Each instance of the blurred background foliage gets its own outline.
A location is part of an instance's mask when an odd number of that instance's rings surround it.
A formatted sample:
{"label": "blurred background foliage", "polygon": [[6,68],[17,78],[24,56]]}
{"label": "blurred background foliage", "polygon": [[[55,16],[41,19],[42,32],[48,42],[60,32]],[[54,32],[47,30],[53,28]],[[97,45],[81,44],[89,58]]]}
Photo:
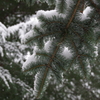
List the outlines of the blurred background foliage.
{"label": "blurred background foliage", "polygon": [[0,0],[0,21],[7,26],[10,26],[18,23],[22,21],[25,21],[27,18],[36,13],[36,11],[40,10],[41,9],[45,10],[49,9],[53,9],[54,8],[53,4],[52,6],[49,6],[45,3],[35,2],[35,4],[30,6],[28,6],[25,2],[21,1],[17,2],[16,0]]}

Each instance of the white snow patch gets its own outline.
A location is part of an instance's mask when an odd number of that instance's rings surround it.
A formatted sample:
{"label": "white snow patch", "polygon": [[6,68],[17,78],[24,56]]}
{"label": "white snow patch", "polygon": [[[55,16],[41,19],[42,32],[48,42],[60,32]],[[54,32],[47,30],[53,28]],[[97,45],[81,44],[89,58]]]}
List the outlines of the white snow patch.
{"label": "white snow patch", "polygon": [[47,50],[45,51],[49,52],[50,47],[52,43],[52,42],[53,41],[49,40],[45,43],[44,50]]}
{"label": "white snow patch", "polygon": [[0,53],[2,57],[4,56],[3,49],[0,45]]}
{"label": "white snow patch", "polygon": [[28,91],[24,94],[24,98],[25,97],[33,96],[34,91],[33,90],[31,87],[24,82],[18,78],[14,78],[13,76],[13,79],[14,83],[15,83],[21,86],[23,90],[24,91]]}
{"label": "white snow patch", "polygon": [[27,40],[28,39],[34,36],[33,32],[34,34],[34,31],[32,30],[30,31],[25,34],[21,34],[21,38],[20,36],[21,40],[21,43],[25,43]]}
{"label": "white snow patch", "polygon": [[0,22],[0,27],[2,27],[6,32],[7,30],[7,29],[5,25]]}
{"label": "white snow patch", "polygon": [[8,27],[8,37],[9,35],[9,34],[13,34],[20,29],[25,30],[25,26],[26,27],[24,22],[21,22],[21,23]]}
{"label": "white snow patch", "polygon": [[36,95],[35,92],[37,91],[36,87],[37,85],[37,81],[40,74],[40,72],[36,72],[38,73],[35,75],[34,85],[34,95]]}
{"label": "white snow patch", "polygon": [[27,55],[25,57],[26,60],[29,59],[30,55],[31,56],[30,52],[27,52]]}
{"label": "white snow patch", "polygon": [[[22,39],[24,38],[25,32],[24,30],[20,29],[19,30],[19,34],[20,34],[19,38]],[[22,40],[21,41],[22,43]]]}
{"label": "white snow patch", "polygon": [[96,76],[95,75],[92,71],[91,74],[92,76]]}
{"label": "white snow patch", "polygon": [[[5,42],[5,37],[8,32],[8,31],[6,27],[7,26],[4,26],[0,21],[0,33],[2,37],[2,41]],[[0,39],[0,41],[1,41],[1,40]]]}
{"label": "white snow patch", "polygon": [[86,7],[86,9],[82,12],[84,13],[80,13],[80,17],[81,21],[83,21],[87,19],[90,19],[89,15],[92,11],[93,9],[90,7]]}
{"label": "white snow patch", "polygon": [[[25,22],[26,23],[23,22],[13,26],[8,27],[8,34],[5,36],[10,36],[10,34],[14,34],[12,35],[17,34],[18,34],[21,41],[21,43],[25,43],[26,39],[31,37],[34,35],[31,33],[35,32],[32,30],[35,26],[40,27],[40,23],[38,19],[37,19],[35,15],[31,17],[30,20]],[[29,29],[28,30],[28,28],[29,28]]]}
{"label": "white snow patch", "polygon": [[4,82],[10,90],[10,87],[8,83],[8,79],[10,83],[13,83],[12,80],[11,76],[8,70],[7,70],[0,66],[0,78],[2,78]]}
{"label": "white snow patch", "polygon": [[34,53],[26,60],[27,61],[23,63],[22,70],[26,69],[29,64],[37,62],[36,61],[35,53]]}
{"label": "white snow patch", "polygon": [[69,49],[65,47],[63,53],[62,54],[65,58],[70,59],[72,56],[72,54]]}
{"label": "white snow patch", "polygon": [[97,58],[98,55],[98,43],[95,47],[95,54]]}
{"label": "white snow patch", "polygon": [[100,89],[97,90],[100,95]]}
{"label": "white snow patch", "polygon": [[85,83],[85,85],[87,88],[89,84],[87,83]]}
{"label": "white snow patch", "polygon": [[38,17],[42,15],[43,15],[48,18],[52,18],[52,16],[56,16],[59,17],[57,16],[65,18],[67,16],[64,14],[60,14],[55,10],[51,10],[43,11],[45,10],[41,10],[37,11],[37,12],[36,16]]}
{"label": "white snow patch", "polygon": [[25,21],[26,25],[32,25],[32,29],[35,25],[40,26],[39,20],[38,20],[36,15],[33,15],[30,19],[30,20],[26,22]]}

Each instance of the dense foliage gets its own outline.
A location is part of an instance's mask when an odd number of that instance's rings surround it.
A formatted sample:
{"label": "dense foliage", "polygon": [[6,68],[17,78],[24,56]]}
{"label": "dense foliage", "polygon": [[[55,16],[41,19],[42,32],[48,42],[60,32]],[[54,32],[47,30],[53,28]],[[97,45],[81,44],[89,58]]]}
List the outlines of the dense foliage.
{"label": "dense foliage", "polygon": [[49,6],[45,3],[41,3],[43,4],[39,3],[39,5],[36,1],[33,5],[29,6],[27,6],[27,4],[23,1],[19,0],[19,2],[18,2],[15,0],[0,0],[0,15],[3,15],[1,16],[0,17],[0,21],[7,26],[9,26],[19,23],[21,21],[25,21],[25,20],[29,18],[27,17],[33,16],[31,15],[37,13],[35,12],[41,9],[44,9],[45,10],[53,8],[54,7],[47,7]]}
{"label": "dense foliage", "polygon": [[[16,81],[12,82],[17,79],[16,73],[12,74],[12,78],[7,77],[8,81],[4,81],[6,76],[3,72],[7,71],[7,73],[11,77],[10,73],[13,73],[4,69],[9,65],[11,68],[11,70],[16,70],[17,66],[22,66],[23,74],[22,71],[18,76],[22,82],[27,85],[22,86],[21,91],[22,94],[20,99],[31,100],[35,99],[46,100],[100,100],[100,68],[99,64],[100,64],[99,60],[100,56],[100,42],[99,44],[100,36],[100,0],[39,0],[37,1],[42,3],[46,2],[49,5],[55,5],[55,9],[46,11],[42,10],[37,11],[36,15],[34,16],[33,21],[29,25],[24,23],[19,26],[16,31],[9,31],[9,27],[6,31],[2,24],[0,25],[3,27],[1,32],[2,36],[1,45],[1,57],[2,63],[0,63],[0,70],[2,75],[4,75],[4,78],[1,77],[2,81],[1,82],[5,82],[5,86],[9,88],[11,83],[12,91],[18,89],[19,92],[18,86],[13,86],[13,82],[16,85]],[[30,83],[33,79],[27,83],[26,77],[30,77],[34,76],[34,87],[35,88],[31,89],[32,85]],[[25,61],[21,58],[20,54],[24,56],[28,52],[32,52],[31,56]],[[30,6],[30,4],[34,4],[37,0],[20,0],[20,1],[24,2]],[[11,49],[7,49],[9,45],[9,40]],[[13,50],[13,54],[12,55],[11,50]],[[27,75],[25,77],[23,73]],[[14,36],[17,34],[19,36]],[[7,64],[5,64],[5,59]],[[16,0],[17,3],[19,0]],[[12,89],[16,87],[16,89]],[[4,86],[4,84],[1,85]],[[24,44],[24,49],[23,47]],[[28,92],[27,90],[28,87]]]}

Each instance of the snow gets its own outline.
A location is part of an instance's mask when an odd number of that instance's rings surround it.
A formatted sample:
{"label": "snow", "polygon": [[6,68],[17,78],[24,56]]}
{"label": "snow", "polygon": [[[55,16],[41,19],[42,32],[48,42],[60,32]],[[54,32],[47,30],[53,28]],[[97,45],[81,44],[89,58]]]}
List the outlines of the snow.
{"label": "snow", "polygon": [[52,43],[53,42],[49,39],[45,44],[44,49],[45,51],[49,52],[49,49]]}
{"label": "snow", "polygon": [[32,55],[31,56],[29,52],[27,57],[29,58],[27,59],[26,60],[23,64],[22,69],[23,72],[26,68],[27,70],[28,65],[30,65],[32,63],[36,63],[37,60],[36,51],[38,51],[38,47],[36,46],[34,46],[33,50],[34,48],[34,50]]}
{"label": "snow", "polygon": [[33,88],[32,88],[24,82],[18,78],[14,78],[13,76],[12,80],[13,78],[13,82],[21,86],[23,90],[23,92],[28,91],[24,94],[23,98],[26,97],[33,96],[34,90],[33,92]]}
{"label": "snow", "polygon": [[35,31],[31,30],[30,31],[25,34],[26,35],[22,34],[21,35],[21,43],[25,43],[26,42],[28,38],[30,38],[34,36],[33,32],[34,34],[34,32]]}
{"label": "snow", "polygon": [[45,11],[43,10],[39,10],[39,12],[38,10],[36,14],[37,18],[42,15],[43,15],[48,18],[52,18],[52,16],[56,16],[59,17],[57,16],[65,18],[67,16],[64,14],[60,14],[55,10],[49,10]]}
{"label": "snow", "polygon": [[63,53],[62,51],[62,55],[67,59],[70,59],[72,56],[72,54],[69,49],[65,47]]}
{"label": "snow", "polygon": [[26,25],[25,27],[25,23],[21,22],[21,23],[8,27],[8,33],[10,33],[6,35],[10,36],[8,35],[10,34],[14,34],[15,32],[22,28],[23,29],[25,29]]}
{"label": "snow", "polygon": [[86,7],[83,12],[84,13],[80,13],[80,17],[81,21],[83,21],[87,19],[90,19],[89,14],[94,10],[90,7]]}
{"label": "snow", "polygon": [[27,91],[30,92],[30,90],[34,90],[30,87],[28,87],[30,86],[26,84],[18,78],[14,78],[13,76],[13,80],[15,84],[16,82],[18,84],[25,89],[25,87]]}
{"label": "snow", "polygon": [[0,21],[0,34],[2,38],[0,41],[6,42],[5,41],[5,37],[8,31],[6,27],[7,26],[4,26]]}
{"label": "snow", "polygon": [[22,39],[24,38],[25,33],[25,29],[23,30],[24,29],[19,29],[19,33],[20,35],[19,37],[21,40],[22,43]]}
{"label": "snow", "polygon": [[96,75],[92,72],[91,71],[91,76],[95,76]]}
{"label": "snow", "polygon": [[98,55],[98,43],[95,47],[95,53],[94,51],[96,58]]}
{"label": "snow", "polygon": [[5,25],[0,22],[0,27],[6,31],[7,31],[7,29]]}
{"label": "snow", "polygon": [[29,19],[30,20],[25,22],[27,26],[28,25],[32,25],[32,29],[35,25],[40,24],[38,19],[36,15],[34,15]]}
{"label": "snow", "polygon": [[[18,31],[19,38],[21,39],[21,43],[25,43],[27,39],[32,37],[35,36],[34,31],[32,29],[36,26],[40,27],[40,23],[41,24],[38,19],[39,16],[43,15],[47,17],[48,18],[52,18],[52,16],[56,16],[65,17],[65,15],[64,14],[60,14],[55,10],[49,10],[45,11],[43,10],[39,10],[35,16],[32,16],[29,21],[22,23],[20,23],[16,25],[6,28],[6,26],[4,26],[0,21],[0,34],[2,35],[3,41],[5,41],[5,37],[10,35],[11,34],[16,35],[15,33]],[[8,81],[12,83],[13,83],[13,81],[18,84],[24,88],[25,87],[27,91],[33,90],[31,88],[22,81],[19,79],[15,79],[14,77],[12,82],[12,78],[8,70],[7,70],[0,66],[0,78],[3,79],[4,83],[6,84],[8,88],[10,88],[9,85]],[[35,51],[37,51],[37,47],[34,47],[34,52],[31,56],[29,52],[28,52],[25,58],[26,58],[26,62],[23,64],[22,69],[23,70],[27,68],[30,63],[35,63],[37,59],[36,59],[35,55]],[[87,19],[89,19],[89,15],[93,9],[91,7],[87,7],[83,12],[83,13],[80,14],[81,20],[83,21]],[[70,59],[72,57],[72,53],[70,51],[67,47],[65,47],[63,52],[62,54],[65,58]],[[51,45],[52,41],[51,42],[50,40],[45,43],[44,50],[46,50],[48,52]],[[0,45],[0,54],[1,56],[5,55],[3,53],[3,49]],[[72,0],[67,0],[68,2],[68,7],[71,7],[69,6],[70,5]],[[15,60],[19,60],[23,59],[23,55],[20,54],[20,59],[15,59]],[[24,50],[25,46],[23,45],[19,46]],[[37,73],[35,77],[35,79],[38,79],[38,74],[40,73]],[[97,49],[95,53],[96,53],[97,56],[98,54],[98,48],[95,49]],[[71,85],[74,86],[73,82],[70,82]],[[84,83],[86,84],[84,85],[88,87],[88,83]],[[36,81],[38,80],[35,80],[34,83],[34,85],[36,85]],[[91,75],[94,76],[94,74],[92,71]],[[60,89],[62,86],[63,85],[59,85]],[[12,54],[14,53],[11,53],[12,57],[13,56]],[[88,66],[89,68],[91,67],[89,66]],[[13,47],[12,49],[14,49]],[[15,61],[17,62],[19,61]],[[70,95],[69,97],[71,97]],[[81,98],[80,96],[79,98]],[[27,89],[28,88],[30,89]],[[100,93],[100,90],[99,91]]]}
{"label": "snow", "polygon": [[35,15],[31,17],[29,21],[23,22],[13,26],[8,27],[8,34],[5,36],[10,36],[10,34],[14,34],[12,35],[16,34],[17,31],[18,33],[18,34],[21,40],[21,43],[25,43],[25,42],[27,39],[28,38],[33,36],[33,32],[35,31],[31,30],[36,26],[40,27],[38,26],[40,26],[40,22],[39,21],[36,17]]}
{"label": "snow", "polygon": [[[11,83],[15,83],[19,85],[30,94],[31,92],[31,96],[33,94],[33,90],[30,86],[29,88],[29,85],[26,84],[18,78],[16,78],[12,77],[9,71],[0,66],[0,77],[4,82],[9,89],[10,89],[10,87],[8,81]],[[27,93],[27,95],[28,95],[28,94]]]}
{"label": "snow", "polygon": [[29,59],[30,55],[31,56],[30,52],[27,52],[27,55],[25,57],[26,60]]}
{"label": "snow", "polygon": [[3,49],[0,45],[0,53],[2,57],[4,56],[3,51]]}
{"label": "snow", "polygon": [[36,86],[37,87],[38,76],[39,77],[41,75],[40,72],[36,72],[38,73],[35,75],[34,86],[34,95],[37,95],[35,93],[37,90]]}
{"label": "snow", "polygon": [[7,70],[0,66],[0,78],[3,79],[4,83],[6,84],[9,89],[10,89],[10,87],[8,83],[8,79],[10,83],[13,83],[12,80],[11,76],[8,70]]}
{"label": "snow", "polygon": [[37,62],[36,61],[35,53],[34,53],[26,60],[27,61],[23,63],[22,70],[26,69],[29,64]]}

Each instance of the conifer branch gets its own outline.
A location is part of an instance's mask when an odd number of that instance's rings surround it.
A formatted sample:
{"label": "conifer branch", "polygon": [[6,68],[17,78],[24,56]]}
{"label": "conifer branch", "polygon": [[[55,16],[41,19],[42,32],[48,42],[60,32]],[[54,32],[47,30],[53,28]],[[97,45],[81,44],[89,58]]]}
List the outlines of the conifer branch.
{"label": "conifer branch", "polygon": [[[1,78],[3,74],[6,79],[7,77],[7,72],[12,72],[11,75],[13,75],[14,74],[12,70],[15,70],[11,67],[15,66],[15,67],[19,65],[19,66],[23,63],[24,59],[21,54],[25,55],[25,53],[30,52],[29,55],[33,52],[33,55],[23,64],[22,69],[28,74],[36,74],[34,82],[34,91],[33,89],[31,94],[30,90],[27,94],[25,90],[25,95],[21,96],[21,98],[27,99],[40,99],[48,86],[50,81],[52,81],[49,91],[46,91],[46,96],[42,99],[48,99],[48,95],[52,95],[56,99],[62,100],[65,99],[88,99],[95,99],[99,100],[100,97],[98,89],[99,87],[99,79],[100,71],[99,73],[100,65],[100,60],[99,62],[100,56],[100,52],[99,43],[96,43],[97,39],[99,41],[100,37],[99,32],[99,28],[100,22],[99,24],[100,6],[99,8],[100,3],[99,0],[97,4],[94,0],[70,0],[73,1],[69,3],[65,0],[59,1],[61,0],[45,0],[49,5],[50,3],[48,2],[55,2],[56,6],[56,10],[44,11],[39,11],[36,15],[34,19],[34,23],[30,22],[25,24],[26,25],[22,24],[24,27],[20,30],[18,27],[18,32],[14,25],[14,27],[15,31],[7,28],[8,32],[6,34],[5,29],[4,27],[0,26],[1,34],[1,38],[3,38],[8,40],[4,43],[3,44],[1,40],[2,45],[1,46],[5,45],[6,48],[0,48],[0,63]],[[15,45],[15,42],[12,41],[14,33],[18,33],[18,37],[15,38],[15,40],[19,39],[19,38],[24,42],[31,44],[33,44],[33,46],[29,48],[29,46],[27,47],[19,44]],[[58,81],[59,80],[63,79],[64,85],[62,84],[54,88],[56,82],[55,77]],[[11,40],[14,44],[10,47],[9,48],[8,41]],[[54,90],[57,89],[57,91],[56,95],[53,93],[51,87],[53,86]],[[33,31],[31,31],[26,34],[23,33],[24,28],[27,32],[29,29]],[[26,78],[25,77],[25,81],[24,80],[24,76],[20,76],[22,77],[24,82],[27,82],[28,82]],[[10,62],[11,70],[7,67]],[[34,53],[33,50],[34,45],[39,48],[34,49]],[[10,38],[8,38],[9,33],[10,34],[11,34]],[[4,69],[4,73],[2,73],[2,68]],[[88,7],[84,10],[85,5]],[[83,77],[85,77],[89,78],[87,80]],[[3,67],[7,68],[7,70],[6,71]],[[12,78],[13,80],[17,77],[16,74],[14,79]],[[20,86],[23,86],[21,81]],[[84,4],[87,2],[89,3],[86,5]],[[65,17],[67,13],[67,17],[65,19],[64,15]],[[80,90],[83,90],[81,94]],[[6,37],[5,38],[5,34],[8,36]],[[30,1],[26,0],[28,4],[28,2]],[[32,24],[34,28],[31,27]],[[15,59],[14,58],[13,60],[14,56],[16,56]],[[28,84],[26,85],[32,85],[30,84],[26,83]],[[67,82],[67,88],[66,86],[65,82],[66,84]],[[31,80],[30,81],[28,77],[29,83]],[[70,91],[69,93],[66,91]],[[20,78],[19,74],[18,77]],[[71,96],[68,95],[71,94]],[[85,13],[82,12],[84,11]],[[84,13],[82,14],[79,13]],[[16,54],[18,53],[19,55]],[[4,55],[3,57],[1,56]],[[4,63],[1,62],[3,61]],[[6,63],[4,62],[7,61]],[[19,69],[22,67],[18,68]],[[63,78],[62,76],[63,73]],[[76,88],[79,87],[78,89]],[[24,91],[19,91],[22,92]],[[3,98],[4,100],[4,95]]]}
{"label": "conifer branch", "polygon": [[66,27],[67,29],[69,27],[72,21],[73,20],[78,8],[81,1],[82,0],[78,0],[78,1],[75,8],[69,21]]}
{"label": "conifer branch", "polygon": [[83,39],[78,32],[75,32],[72,28],[73,33],[77,35],[80,39],[80,40],[86,44],[87,45],[86,41],[83,40]]}
{"label": "conifer branch", "polygon": [[40,67],[44,66],[46,65],[40,65],[33,67],[26,70],[23,72],[29,72],[27,71],[33,70]]}
{"label": "conifer branch", "polygon": [[49,67],[46,67],[42,80],[42,83],[41,83],[39,91],[37,95],[36,99],[38,99],[40,95],[44,85],[48,72],[49,71]]}
{"label": "conifer branch", "polygon": [[[83,31],[87,31],[88,33],[88,31],[87,27],[85,27],[78,23],[77,25],[83,29],[85,30]],[[92,20],[91,18],[90,22]]]}
{"label": "conifer branch", "polygon": [[65,38],[66,37],[62,37],[60,41],[57,45],[56,48],[53,53],[51,57],[51,59],[48,64],[49,66],[51,64],[56,54],[57,53],[60,46],[63,42]]}
{"label": "conifer branch", "polygon": [[74,41],[72,39],[72,44],[75,50],[77,55],[76,56],[76,57],[78,60],[80,64],[81,68],[84,68],[84,66],[82,62],[81,56],[83,55],[79,54],[77,47]]}
{"label": "conifer branch", "polygon": [[75,32],[72,28],[72,32],[77,35],[81,40],[82,38],[78,32]]}
{"label": "conifer branch", "polygon": [[[36,53],[37,55],[41,55],[49,57],[50,59],[54,61],[54,59],[51,59],[49,55],[40,53]],[[55,56],[55,57],[60,63],[60,59]],[[52,66],[48,66],[48,64],[45,65],[49,67],[50,67],[53,71]],[[60,68],[64,71],[66,70],[64,68]]]}
{"label": "conifer branch", "polygon": [[58,21],[49,21],[51,22],[45,22],[48,24],[57,23],[64,24],[62,22]]}
{"label": "conifer branch", "polygon": [[40,53],[36,53],[36,55],[41,55],[50,57],[46,54]]}
{"label": "conifer branch", "polygon": [[32,38],[28,41],[25,43],[27,43],[37,38],[39,38],[50,35],[55,34],[53,33],[48,33],[50,34],[45,34],[36,36]]}
{"label": "conifer branch", "polygon": [[[76,58],[76,55],[72,60],[69,65],[69,68],[72,66]],[[67,71],[68,71],[68,70],[67,69]]]}
{"label": "conifer branch", "polygon": [[79,58],[80,58],[80,55],[76,46],[75,42],[72,40],[72,44],[74,48],[76,53],[76,57]]}
{"label": "conifer branch", "polygon": [[[32,38],[27,41],[26,44],[32,41],[32,40],[40,38],[51,35],[57,33],[55,32],[56,33],[51,33],[39,35]],[[59,30],[58,32],[60,32]]]}
{"label": "conifer branch", "polygon": [[[63,42],[65,39],[67,32],[66,34],[65,32],[64,37],[62,37],[60,41],[57,45],[55,50],[54,51],[52,57],[51,55],[51,59],[48,64],[49,66],[51,64],[56,54],[57,53],[60,46]],[[79,6],[81,0],[78,0],[78,1],[72,15],[67,25],[66,26],[67,30],[70,25],[76,13]]]}
{"label": "conifer branch", "polygon": [[76,52],[76,55],[79,56],[80,54],[79,55],[78,50],[73,40],[72,39],[72,44]]}
{"label": "conifer branch", "polygon": [[[72,39],[72,44],[75,50],[77,55],[75,56],[79,58],[82,56],[86,56],[87,58],[88,55],[83,54],[79,54],[78,51],[78,50],[74,41]],[[90,57],[91,56],[89,56],[89,57]]]}

